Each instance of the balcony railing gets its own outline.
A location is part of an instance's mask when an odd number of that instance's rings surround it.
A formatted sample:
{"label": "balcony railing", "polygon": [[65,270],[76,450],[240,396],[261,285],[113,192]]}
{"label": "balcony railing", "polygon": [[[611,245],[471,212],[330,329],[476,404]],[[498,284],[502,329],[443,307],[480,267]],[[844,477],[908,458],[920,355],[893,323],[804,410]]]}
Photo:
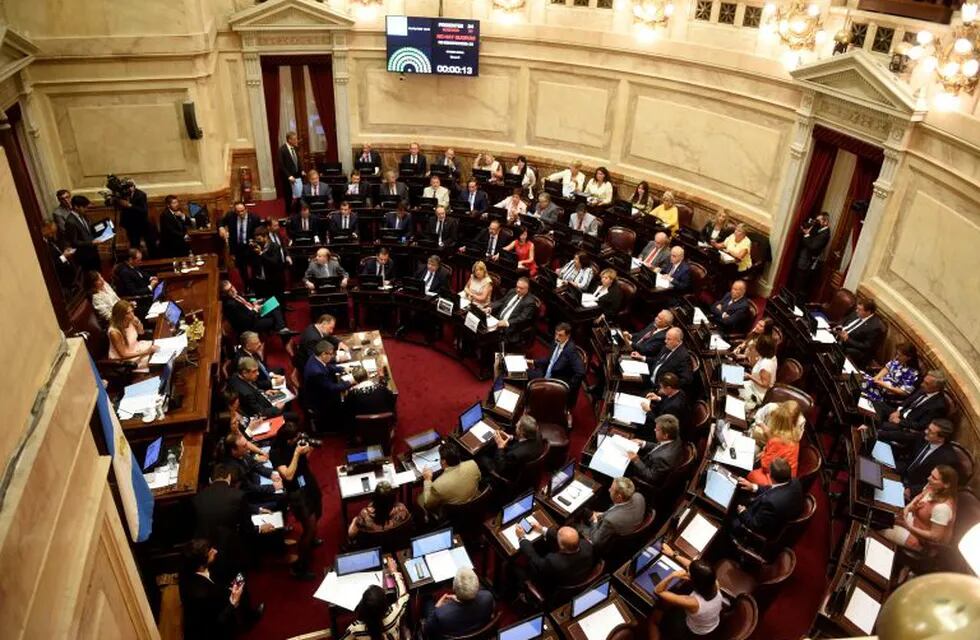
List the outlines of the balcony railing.
{"label": "balcony railing", "polygon": [[858,9],[868,11],[888,14],[944,24],[949,24],[952,14],[961,4],[961,0],[859,0]]}

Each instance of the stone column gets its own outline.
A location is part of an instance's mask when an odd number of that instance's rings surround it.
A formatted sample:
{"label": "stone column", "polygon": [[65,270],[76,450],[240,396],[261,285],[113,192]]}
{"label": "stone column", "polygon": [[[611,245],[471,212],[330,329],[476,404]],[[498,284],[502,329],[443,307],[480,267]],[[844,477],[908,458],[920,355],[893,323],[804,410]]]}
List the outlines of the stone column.
{"label": "stone column", "polygon": [[904,153],[895,149],[890,145],[886,145],[884,149],[884,157],[879,175],[873,186],[873,196],[870,201],[856,247],[845,278],[844,287],[855,291],[862,280],[880,230],[888,198],[893,190],[893,180],[903,157]]}
{"label": "stone column", "polygon": [[253,40],[254,36],[245,33],[243,40],[246,50],[243,57],[244,61],[246,84],[252,119],[252,126],[259,176],[260,188],[253,191],[257,200],[265,200],[276,199],[276,186],[272,157],[262,81],[262,74],[259,54],[255,50],[249,51],[249,47],[254,45]]}
{"label": "stone column", "polygon": [[342,163],[345,172],[353,169],[351,151],[349,87],[348,56],[347,33],[334,32],[333,37],[333,48],[331,53],[335,112],[334,116],[336,131],[336,140],[338,156],[338,161]]}

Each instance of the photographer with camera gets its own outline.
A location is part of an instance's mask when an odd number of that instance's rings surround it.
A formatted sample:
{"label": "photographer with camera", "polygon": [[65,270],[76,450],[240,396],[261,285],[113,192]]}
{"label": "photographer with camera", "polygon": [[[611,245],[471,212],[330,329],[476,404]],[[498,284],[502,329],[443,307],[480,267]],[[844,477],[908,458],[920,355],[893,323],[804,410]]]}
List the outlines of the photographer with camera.
{"label": "photographer with camera", "polygon": [[249,245],[253,253],[252,258],[252,288],[257,296],[265,298],[276,297],[280,300],[284,300],[285,276],[282,252],[278,246],[271,241],[269,228],[261,226],[256,229],[253,241]]}
{"label": "photographer with camera", "polygon": [[829,216],[826,212],[822,212],[815,217],[806,220],[801,227],[802,236],[794,274],[793,285],[789,288],[805,299],[809,299],[809,292],[813,278],[819,268],[822,254],[830,239],[829,226]]}
{"label": "photographer with camera", "polygon": [[249,213],[243,201],[236,201],[233,205],[232,210],[224,215],[220,224],[219,234],[225,239],[234,258],[237,269],[244,282],[250,283],[249,268],[255,265],[256,247],[254,240],[255,232],[261,225],[261,219],[254,214]]}
{"label": "photographer with camera", "polygon": [[130,179],[121,179],[113,175],[107,177],[106,187],[108,191],[106,195],[106,205],[116,207],[119,211],[120,226],[126,231],[130,247],[139,249],[144,241],[146,248],[150,253],[155,252],[155,236],[151,232],[148,215],[148,203],[147,194],[136,187],[134,182]]}
{"label": "photographer with camera", "polygon": [[313,447],[319,447],[321,442],[301,432],[297,424],[288,420],[277,433],[270,449],[270,459],[274,468],[281,477],[289,506],[300,525],[302,531],[296,546],[297,556],[291,567],[291,573],[294,578],[301,580],[313,580],[316,576],[310,569],[313,547],[323,543],[316,536],[317,523],[322,514],[322,497],[317,480],[310,468],[308,457]]}

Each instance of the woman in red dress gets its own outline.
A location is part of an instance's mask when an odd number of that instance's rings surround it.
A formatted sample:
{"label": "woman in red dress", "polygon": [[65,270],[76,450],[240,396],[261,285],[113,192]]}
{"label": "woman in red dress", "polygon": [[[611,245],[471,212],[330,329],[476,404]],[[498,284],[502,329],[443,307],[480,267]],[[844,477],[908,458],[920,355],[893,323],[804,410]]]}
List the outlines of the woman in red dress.
{"label": "woman in red dress", "polygon": [[537,266],[535,261],[534,246],[533,242],[529,238],[529,230],[525,227],[521,227],[516,238],[508,245],[503,249],[506,251],[512,251],[517,255],[518,261],[518,270],[528,270],[530,277],[535,277],[537,270]]}

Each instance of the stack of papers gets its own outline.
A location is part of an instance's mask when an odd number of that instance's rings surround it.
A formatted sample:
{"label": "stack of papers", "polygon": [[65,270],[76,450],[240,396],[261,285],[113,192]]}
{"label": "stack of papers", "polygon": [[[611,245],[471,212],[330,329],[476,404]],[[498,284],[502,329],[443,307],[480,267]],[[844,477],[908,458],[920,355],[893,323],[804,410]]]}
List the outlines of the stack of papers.
{"label": "stack of papers", "polygon": [[828,344],[832,344],[836,343],[836,339],[832,333],[827,329],[822,329],[818,328],[816,332],[812,337],[814,341],[821,343]]}
{"label": "stack of papers", "polygon": [[[714,461],[725,464],[748,471],[752,470],[754,465],[755,451],[756,444],[754,439],[730,427],[726,424],[723,435],[726,446],[716,448],[713,458]],[[734,457],[731,455],[734,449]]]}
{"label": "stack of papers", "polygon": [[626,358],[622,358],[619,362],[620,367],[623,374],[629,376],[635,376],[650,375],[650,370],[648,365],[645,361],[639,360],[634,360]]}
{"label": "stack of papers", "polygon": [[648,414],[642,409],[641,404],[646,398],[630,394],[622,393],[616,393],[613,410],[613,419],[624,424],[644,424]]}
{"label": "stack of papers", "polygon": [[149,360],[150,364],[166,364],[173,356],[181,354],[187,347],[188,343],[186,334],[182,333],[179,335],[166,338],[161,338],[154,340],[153,344],[160,349],[153,354]]}
{"label": "stack of papers", "polygon": [[159,300],[152,303],[146,316],[146,319],[153,319],[164,313],[169,306],[169,302],[165,300]]}
{"label": "stack of papers", "polygon": [[488,314],[486,317],[486,325],[488,331],[495,331],[497,328],[500,320],[493,316]]}
{"label": "stack of papers", "polygon": [[597,298],[593,294],[589,293],[582,293],[581,302],[581,306],[586,309],[593,308],[597,307]]}
{"label": "stack of papers", "polygon": [[413,464],[420,472],[427,468],[434,472],[441,469],[439,447],[434,447],[427,450],[412,452],[411,457]]}
{"label": "stack of papers", "polygon": [[745,377],[745,370],[741,365],[723,364],[721,373],[722,379],[726,384],[740,386],[744,383]]}
{"label": "stack of papers", "polygon": [[881,464],[886,466],[892,469],[896,468],[894,453],[890,444],[886,442],[876,441],[872,450],[872,458]]}
{"label": "stack of papers", "polygon": [[109,240],[113,238],[115,234],[113,225],[111,221],[106,221],[106,225],[102,232],[95,238],[93,240],[94,243],[101,243]]}
{"label": "stack of papers", "polygon": [[459,296],[458,307],[463,310],[468,309],[471,303],[470,299],[466,295],[464,291],[460,291]]}
{"label": "stack of papers", "polygon": [[804,313],[799,307],[794,305],[792,311],[795,317],[803,317]]}
{"label": "stack of papers", "polygon": [[155,376],[129,386],[124,389],[124,395],[117,408],[117,412],[120,418],[125,420],[138,413],[144,414],[155,409],[159,394],[161,380],[159,376]]}
{"label": "stack of papers", "polygon": [[857,585],[853,591],[843,614],[845,618],[854,624],[866,634],[871,634],[873,630],[882,604],[877,601]]}
{"label": "stack of papers", "polygon": [[697,325],[708,324],[709,322],[707,317],[701,309],[695,306],[693,316],[693,324]]}
{"label": "stack of papers", "polygon": [[858,406],[859,410],[863,411],[870,414],[876,414],[874,406],[866,396],[860,395],[858,402]]}
{"label": "stack of papers", "polygon": [[572,513],[585,503],[594,493],[592,489],[578,480],[574,480],[554,497],[554,501],[560,508],[568,513]]}
{"label": "stack of papers", "polygon": [[713,333],[710,337],[709,342],[709,349],[716,351],[727,351],[731,349],[731,344],[726,341],[718,334]]}
{"label": "stack of papers", "polygon": [[334,604],[350,611],[354,611],[366,589],[373,585],[383,587],[382,571],[354,573],[338,577],[335,571],[330,571],[314,594],[315,598]]}
{"label": "stack of papers", "polygon": [[270,513],[268,514],[259,514],[251,516],[251,519],[256,528],[264,524],[270,524],[276,529],[282,529],[284,525],[283,513],[280,511]]}
{"label": "stack of papers", "polygon": [[176,485],[179,475],[179,464],[172,469],[168,465],[164,465],[149,473],[143,475],[150,489],[152,490],[165,488]]}
{"label": "stack of papers", "polygon": [[724,251],[719,252],[720,261],[724,264],[731,264],[737,261],[732,255]]}
{"label": "stack of papers", "polygon": [[464,568],[472,568],[472,563],[464,546],[460,546],[425,555],[425,560],[432,578],[434,582],[440,582],[454,578],[458,570]]}
{"label": "stack of papers", "polygon": [[599,436],[601,443],[589,462],[589,467],[612,478],[622,477],[629,464],[627,453],[639,451],[640,445],[618,434],[608,436]]}
{"label": "stack of papers", "polygon": [[472,433],[480,442],[487,442],[493,435],[496,430],[482,420],[481,420],[471,427],[468,433]]}
{"label": "stack of papers", "polygon": [[496,407],[506,412],[513,413],[520,396],[519,394],[507,388],[504,388],[494,392],[494,401]]}
{"label": "stack of papers", "polygon": [[877,540],[868,536],[865,540],[866,544],[864,561],[864,565],[889,582],[892,574],[895,552],[891,549]]}
{"label": "stack of papers", "polygon": [[901,482],[887,478],[882,478],[883,489],[875,489],[874,494],[875,500],[898,508],[905,507],[904,488]]}
{"label": "stack of papers", "polygon": [[606,640],[614,629],[625,621],[615,602],[611,602],[581,619],[578,623],[581,628],[586,640]]}
{"label": "stack of papers", "polygon": [[515,374],[526,373],[528,369],[526,359],[521,355],[504,355],[504,363],[508,373]]}
{"label": "stack of papers", "polygon": [[369,375],[377,372],[378,368],[376,360],[373,358],[368,358],[360,361],[361,366]]}
{"label": "stack of papers", "polygon": [[685,541],[699,553],[703,551],[717,531],[717,526],[708,520],[701,513],[696,513],[689,523],[680,533],[678,537]]}
{"label": "stack of papers", "polygon": [[725,411],[726,415],[735,420],[746,421],[745,403],[742,399],[732,396],[726,396],[725,407]]}
{"label": "stack of papers", "polygon": [[338,480],[342,497],[346,498],[370,493],[374,491],[378,483],[385,480],[392,484],[393,487],[397,486],[396,479],[396,472],[392,463],[385,463],[382,467],[381,478],[373,471],[357,474],[344,475],[338,467]]}
{"label": "stack of papers", "polygon": [[671,288],[672,284],[671,278],[664,274],[658,274],[655,281],[655,289],[667,289]]}
{"label": "stack of papers", "polygon": [[642,266],[642,261],[635,257],[631,257],[630,266],[631,271],[640,269]]}

